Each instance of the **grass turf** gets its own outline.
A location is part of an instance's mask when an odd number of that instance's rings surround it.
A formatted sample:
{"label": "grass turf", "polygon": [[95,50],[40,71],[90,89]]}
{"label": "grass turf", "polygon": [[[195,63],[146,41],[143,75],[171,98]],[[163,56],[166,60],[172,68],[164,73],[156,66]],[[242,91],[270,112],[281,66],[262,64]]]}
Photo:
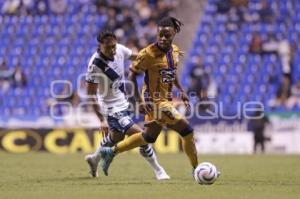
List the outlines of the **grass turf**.
{"label": "grass turf", "polygon": [[87,174],[88,168],[83,154],[69,155],[61,156],[45,153],[32,153],[21,155],[4,153],[0,153],[0,198],[86,198],[90,199],[95,198],[109,199],[118,198],[124,199],[129,198],[134,199],[138,198],[145,199],[164,199],[168,198],[177,199],[209,198],[220,199],[233,199],[237,198],[246,199],[264,199],[268,198],[277,199],[300,199],[300,156],[278,156],[273,155],[239,156],[228,155],[220,156],[198,156],[201,161],[210,161],[216,164],[222,174],[220,178],[214,185],[206,186],[196,184],[192,178],[191,173],[191,169],[184,154],[168,155],[159,155],[160,161],[172,179],[168,181],[159,182],[155,180],[153,172],[144,160],[138,154],[123,154],[118,156],[114,161],[109,171],[109,175],[107,178],[99,171],[100,177],[96,179],[89,178]]}

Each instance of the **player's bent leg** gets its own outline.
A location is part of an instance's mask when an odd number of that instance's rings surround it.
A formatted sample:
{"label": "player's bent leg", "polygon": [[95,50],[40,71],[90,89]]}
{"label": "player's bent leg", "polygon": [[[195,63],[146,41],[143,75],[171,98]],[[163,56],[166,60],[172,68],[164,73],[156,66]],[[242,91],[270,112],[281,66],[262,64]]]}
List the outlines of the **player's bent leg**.
{"label": "player's bent leg", "polygon": [[155,142],[162,128],[163,127],[155,122],[154,122],[147,126],[147,127],[144,133],[138,133],[134,134],[131,136],[116,144],[113,148],[113,150],[115,154],[122,153],[122,152],[130,150],[139,146],[146,145],[146,144]]}
{"label": "player's bent leg", "polygon": [[[129,115],[128,111],[125,110],[108,116],[108,123],[110,128],[113,132],[117,132],[118,133],[112,134],[113,141],[117,142],[123,139],[124,137],[125,132],[134,125],[134,123],[132,119]],[[102,160],[101,164],[102,168],[103,171],[106,176],[108,175],[108,169],[114,157],[114,154],[111,147],[101,147],[99,152]]]}
{"label": "player's bent leg", "polygon": [[188,157],[191,165],[194,168],[196,168],[198,164],[197,154],[194,141],[193,134],[193,129],[185,119],[180,119],[176,124],[172,125],[168,125],[168,127],[178,132],[181,136],[182,142],[182,146],[184,151]]}
{"label": "player's bent leg", "polygon": [[[122,152],[127,151],[142,145],[148,144],[147,140],[154,140],[157,138],[150,138],[149,139],[150,135],[142,136],[148,132],[146,129],[146,133],[138,133],[134,134],[131,136],[118,143],[113,147],[112,148],[108,147],[102,147],[100,150],[102,160],[103,158],[102,167],[105,175],[109,174],[108,173],[108,170],[111,163],[115,155]],[[157,131],[156,133],[158,137],[160,130],[161,132],[161,125],[159,129],[155,129],[156,125],[153,125],[147,128],[147,129],[151,130],[155,131],[159,130],[158,134]],[[146,137],[146,139],[143,138]]]}
{"label": "player's bent leg", "polygon": [[102,169],[105,175],[107,176],[108,174],[108,170],[110,165],[113,160],[114,156],[118,153],[124,152],[134,148],[138,146],[146,144],[142,136],[142,133],[138,133],[129,137],[118,143],[113,147],[101,147],[100,150],[101,157],[103,161],[102,162]]}

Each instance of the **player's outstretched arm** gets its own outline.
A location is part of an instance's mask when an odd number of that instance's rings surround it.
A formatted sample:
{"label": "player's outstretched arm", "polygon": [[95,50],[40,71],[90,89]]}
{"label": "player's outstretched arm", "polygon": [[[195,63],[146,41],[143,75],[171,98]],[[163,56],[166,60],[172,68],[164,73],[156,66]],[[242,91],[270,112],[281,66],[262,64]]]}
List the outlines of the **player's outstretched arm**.
{"label": "player's outstretched arm", "polygon": [[108,134],[108,125],[106,120],[102,114],[100,112],[100,107],[97,101],[97,97],[96,97],[98,86],[98,84],[94,83],[87,82],[87,93],[89,97],[89,103],[93,105],[92,106],[93,109],[100,121],[101,125],[100,129],[103,134],[106,135]]}

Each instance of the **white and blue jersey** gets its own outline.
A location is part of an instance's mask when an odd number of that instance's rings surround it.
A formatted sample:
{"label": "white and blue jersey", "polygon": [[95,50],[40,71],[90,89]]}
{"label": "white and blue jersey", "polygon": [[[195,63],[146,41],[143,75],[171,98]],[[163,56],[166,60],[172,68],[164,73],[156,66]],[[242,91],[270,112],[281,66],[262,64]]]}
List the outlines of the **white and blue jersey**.
{"label": "white and blue jersey", "polygon": [[100,112],[105,115],[110,115],[127,109],[129,105],[128,101],[125,95],[125,91],[124,84],[125,80],[124,73],[124,62],[132,55],[132,51],[121,44],[117,44],[116,49],[116,54],[114,57],[114,61],[108,61],[101,57],[99,53],[97,52],[94,53],[89,62],[88,69],[86,77],[86,82],[97,83],[98,85],[98,90],[97,97],[101,108]]}
{"label": "white and blue jersey", "polygon": [[128,111],[129,103],[126,97],[125,92],[125,74],[124,76],[125,61],[129,59],[132,54],[131,50],[120,44],[117,44],[116,49],[116,53],[113,61],[106,60],[97,52],[94,53],[89,62],[86,77],[86,81],[92,83],[98,84],[98,89],[97,96],[98,102],[100,106],[100,112],[108,118],[108,122],[112,130],[122,131],[127,131],[129,125],[132,125],[133,122],[129,115]]}

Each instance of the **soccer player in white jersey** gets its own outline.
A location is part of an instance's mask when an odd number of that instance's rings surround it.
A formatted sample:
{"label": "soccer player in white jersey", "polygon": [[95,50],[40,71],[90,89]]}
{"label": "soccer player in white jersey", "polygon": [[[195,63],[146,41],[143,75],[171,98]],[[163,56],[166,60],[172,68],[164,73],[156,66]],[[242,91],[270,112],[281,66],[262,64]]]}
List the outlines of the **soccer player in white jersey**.
{"label": "soccer player in white jersey", "polygon": [[[95,152],[86,156],[85,158],[90,168],[90,173],[92,177],[98,177],[98,165],[101,158],[100,152],[100,148],[111,146],[124,139],[125,134],[129,135],[142,132],[142,129],[136,124],[133,121],[128,110],[129,104],[125,94],[124,78],[124,62],[129,59],[132,60],[138,56],[129,49],[118,43],[114,33],[106,30],[100,33],[97,38],[99,44],[98,48],[89,61],[88,70],[86,77],[87,85],[87,91],[94,110],[100,121],[100,129],[105,136]],[[149,163],[153,169],[158,180],[166,180],[170,178],[162,167],[158,162],[154,151],[149,144],[140,147],[140,153]]]}

